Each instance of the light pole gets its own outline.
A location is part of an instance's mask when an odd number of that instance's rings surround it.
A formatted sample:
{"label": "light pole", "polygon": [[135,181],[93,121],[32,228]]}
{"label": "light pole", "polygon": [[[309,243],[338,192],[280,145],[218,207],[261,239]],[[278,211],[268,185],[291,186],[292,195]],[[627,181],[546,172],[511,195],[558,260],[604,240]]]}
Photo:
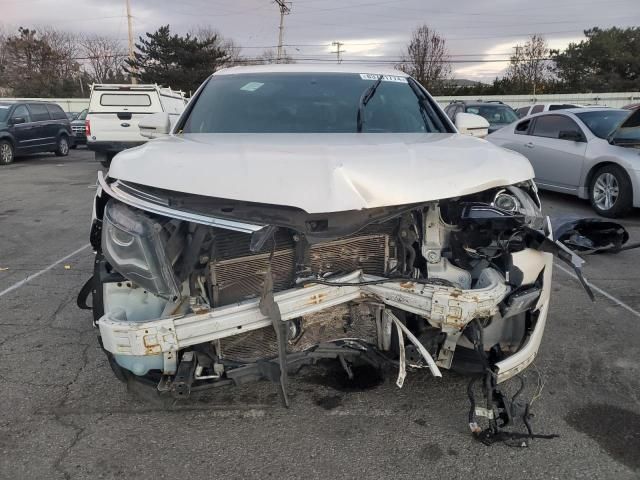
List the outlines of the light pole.
{"label": "light pole", "polygon": [[[134,50],[133,34],[132,23],[132,18],[130,4],[130,0],[126,0],[126,10],[128,26],[128,45],[129,59],[132,63],[135,59]],[[137,82],[137,78],[133,74],[131,77],[131,83],[135,85]],[[132,67],[132,73],[136,73],[135,67]]]}

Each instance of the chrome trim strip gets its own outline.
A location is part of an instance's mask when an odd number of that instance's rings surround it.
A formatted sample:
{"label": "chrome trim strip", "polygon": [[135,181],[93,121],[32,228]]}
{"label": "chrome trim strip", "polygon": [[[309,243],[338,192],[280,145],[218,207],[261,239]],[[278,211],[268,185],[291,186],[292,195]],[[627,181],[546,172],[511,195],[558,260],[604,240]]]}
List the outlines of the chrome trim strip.
{"label": "chrome trim strip", "polygon": [[98,183],[108,195],[128,205],[153,213],[177,219],[201,224],[234,231],[251,234],[261,229],[265,225],[258,225],[222,219],[176,209],[139,198],[118,188],[116,184],[110,185],[107,182],[102,172],[98,172]]}
{"label": "chrome trim strip", "polygon": [[131,194],[134,197],[144,200],[149,201],[156,204],[164,206],[169,207],[169,202],[167,199],[145,192],[130,185],[125,182],[117,180],[112,184],[112,188],[114,188],[125,193]]}

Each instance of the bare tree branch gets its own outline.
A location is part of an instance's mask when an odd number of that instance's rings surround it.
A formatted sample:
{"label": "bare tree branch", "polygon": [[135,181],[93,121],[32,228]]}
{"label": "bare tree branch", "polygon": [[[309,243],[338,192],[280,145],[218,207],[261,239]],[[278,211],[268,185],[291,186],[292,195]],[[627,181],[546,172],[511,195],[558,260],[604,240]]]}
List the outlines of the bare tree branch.
{"label": "bare tree branch", "polygon": [[225,38],[215,29],[207,25],[192,28],[189,33],[189,34],[201,40],[207,40],[211,39],[214,41],[213,46],[218,47],[227,54],[228,58],[222,66],[227,67],[232,66],[240,62],[241,57],[240,52],[241,48],[231,39]]}
{"label": "bare tree branch", "polygon": [[277,55],[275,51],[270,49],[264,51],[253,61],[244,63],[267,64],[276,63],[287,64],[296,63],[294,59],[284,51],[281,59],[279,60],[277,59]]}
{"label": "bare tree branch", "polygon": [[125,81],[123,68],[126,55],[126,50],[119,40],[110,37],[95,35],[84,35],[79,42],[85,59],[85,71],[88,75],[91,81],[95,83],[116,83]]}
{"label": "bare tree branch", "polygon": [[505,74],[505,79],[512,84],[516,91],[524,93],[531,93],[535,95],[536,91],[540,92],[542,86],[553,78],[551,66],[552,62],[548,59],[550,52],[545,39],[539,35],[534,35],[523,45],[515,45],[515,52],[511,57],[509,66]]}
{"label": "bare tree branch", "polygon": [[440,34],[430,28],[426,25],[423,25],[414,30],[406,51],[398,68],[407,73],[413,77],[424,86],[432,91],[436,91],[441,89],[446,80],[450,79],[451,69],[446,41]]}

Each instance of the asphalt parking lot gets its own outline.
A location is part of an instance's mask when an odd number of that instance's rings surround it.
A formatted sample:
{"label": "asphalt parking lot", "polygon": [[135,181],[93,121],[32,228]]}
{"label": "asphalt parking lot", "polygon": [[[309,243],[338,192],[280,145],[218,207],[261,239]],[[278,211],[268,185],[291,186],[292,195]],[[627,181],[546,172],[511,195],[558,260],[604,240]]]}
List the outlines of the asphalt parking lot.
{"label": "asphalt parking lot", "polygon": [[[20,159],[0,170],[0,478],[332,478],[419,478],[432,477],[493,479],[640,478],[640,302],[638,250],[588,258],[587,276],[600,291],[592,304],[577,282],[561,269],[555,271],[551,314],[536,367],[545,381],[541,396],[534,404],[534,431],[560,437],[534,440],[527,449],[498,444],[488,448],[472,439],[467,424],[466,378],[447,372],[442,379],[431,378],[428,372],[410,372],[402,390],[395,388],[393,375],[351,391],[330,380],[325,369],[309,369],[292,380],[293,403],[288,411],[281,406],[274,385],[264,382],[234,389],[219,389],[171,406],[161,405],[144,391],[132,391],[115,379],[96,341],[90,314],[75,307],[76,293],[91,274],[93,253],[86,245],[96,173],[100,166],[82,146],[63,159],[46,154]],[[592,216],[588,203],[558,194],[542,195],[548,214],[579,213]],[[635,241],[640,240],[640,211],[623,221]],[[36,272],[40,275],[23,284],[17,283]],[[526,376],[532,381],[538,378],[533,369]]]}

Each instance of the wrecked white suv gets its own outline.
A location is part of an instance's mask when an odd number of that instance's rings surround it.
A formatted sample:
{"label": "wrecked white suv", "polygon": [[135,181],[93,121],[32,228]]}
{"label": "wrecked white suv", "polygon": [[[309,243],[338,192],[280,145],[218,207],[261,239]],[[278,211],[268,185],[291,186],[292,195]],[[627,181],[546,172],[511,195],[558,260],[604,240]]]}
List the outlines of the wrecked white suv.
{"label": "wrecked white suv", "polygon": [[[542,215],[531,166],[524,157],[458,131],[422,86],[402,72],[335,66],[274,65],[231,68],[217,72],[204,83],[170,133],[168,120],[160,114],[141,123],[141,130],[157,139],[116,155],[107,177],[100,176],[90,240],[96,252],[95,271],[83,294],[93,293],[94,316],[102,345],[118,378],[142,380],[180,398],[207,387],[265,379],[276,382],[287,404],[287,375],[322,358],[336,359],[351,376],[353,364],[391,365],[398,373],[397,383],[400,388],[408,369],[427,368],[438,377],[444,368],[488,375],[495,385],[523,371],[535,358],[547,320],[553,252],[570,262],[571,255],[550,239],[546,220]],[[475,118],[468,116],[462,120],[473,130]]]}

